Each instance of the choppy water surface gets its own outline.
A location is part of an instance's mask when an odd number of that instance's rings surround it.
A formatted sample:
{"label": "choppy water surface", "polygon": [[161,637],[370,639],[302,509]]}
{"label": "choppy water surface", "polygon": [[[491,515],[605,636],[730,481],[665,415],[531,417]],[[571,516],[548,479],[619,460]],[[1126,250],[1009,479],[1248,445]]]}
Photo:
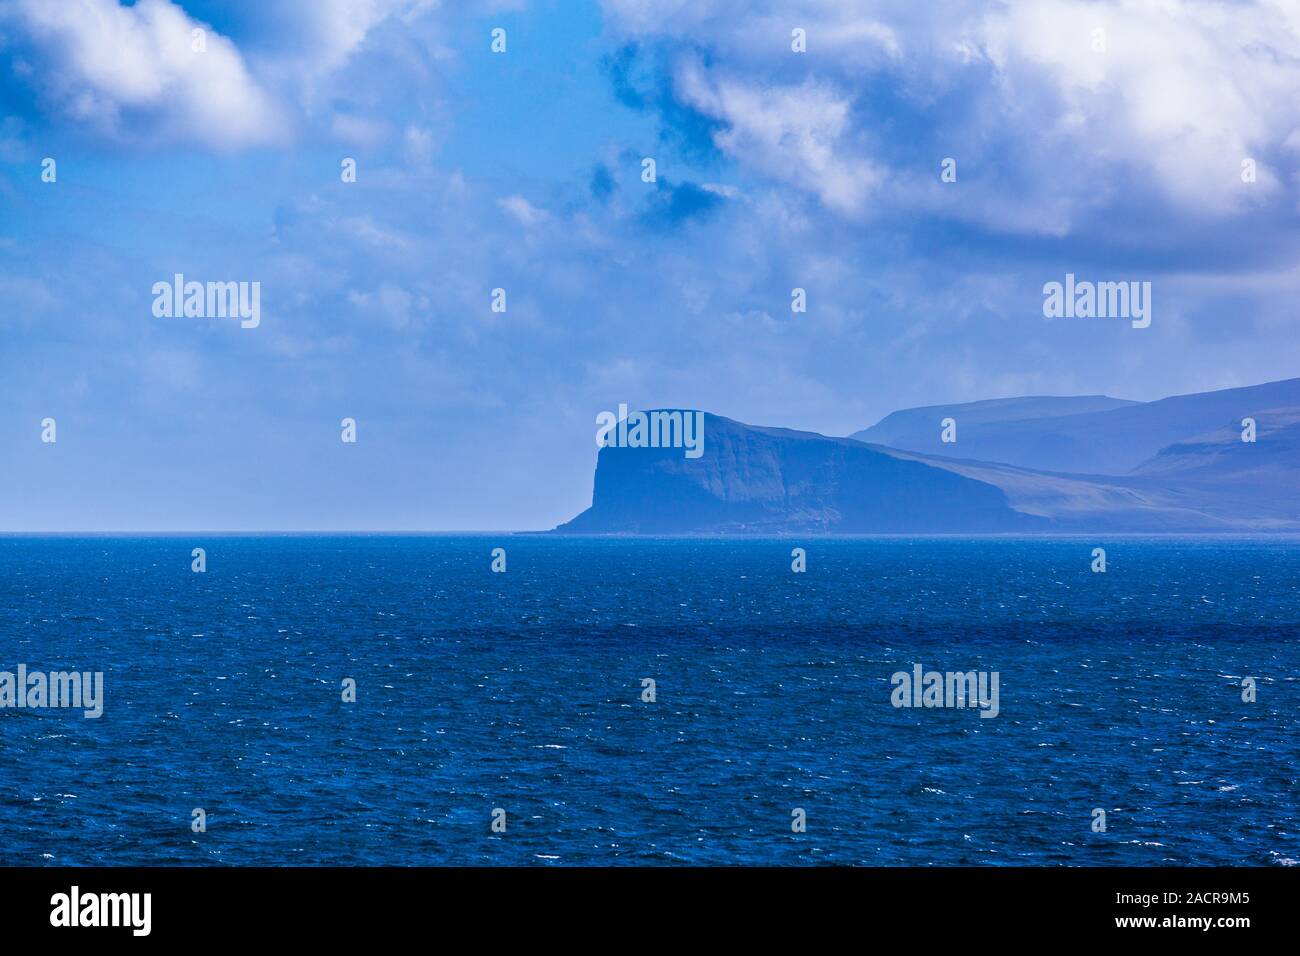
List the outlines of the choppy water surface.
{"label": "choppy water surface", "polygon": [[[7,864],[609,864],[613,863],[1110,864],[1292,864],[1300,859],[1300,550],[1295,540],[727,539],[574,539],[507,536],[0,537],[0,669],[104,671],[106,707],[97,721],[70,710],[0,710],[0,862]],[[918,662],[927,669],[998,671],[1000,715],[982,720],[973,709],[894,709],[889,676]],[[1108,573],[1090,573],[1092,547],[1107,547]],[[791,547],[808,549],[808,572],[791,573]],[[507,548],[508,572],[490,573],[490,550]],[[207,548],[207,573],[190,572],[193,546]],[[794,807],[807,811],[807,833],[790,832]],[[1258,700],[1243,703],[1241,678],[1256,678]],[[193,808],[207,810],[207,833],[191,832]],[[1093,808],[1107,810],[1107,833],[1091,832]],[[495,807],[507,810],[505,834],[489,829]],[[343,679],[356,679],[357,702],[342,702]],[[656,681],[656,702],[641,701],[643,677]]]}

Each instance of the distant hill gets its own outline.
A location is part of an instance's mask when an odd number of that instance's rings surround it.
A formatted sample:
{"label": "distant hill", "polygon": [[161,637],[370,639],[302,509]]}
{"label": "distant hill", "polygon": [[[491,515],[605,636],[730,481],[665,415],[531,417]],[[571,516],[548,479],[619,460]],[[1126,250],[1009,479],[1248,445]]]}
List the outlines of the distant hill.
{"label": "distant hill", "polygon": [[[1266,384],[1172,397],[1149,403],[1122,403],[1116,407],[1066,414],[992,418],[985,402],[897,411],[871,428],[855,433],[852,438],[932,455],[1006,463],[1039,470],[1100,475],[1128,475],[1173,444],[1235,426],[1239,434],[1242,417],[1260,418],[1266,411],[1300,407],[1300,378]],[[1013,415],[1019,401],[1036,411],[1052,408],[1050,403],[1069,400],[1032,398],[1006,401]],[[940,441],[940,419],[951,416],[957,423],[957,443],[945,444]],[[1098,395],[1080,401],[1117,402]]]}
{"label": "distant hill", "polygon": [[986,400],[957,404],[918,407],[893,412],[875,425],[849,436],[856,440],[919,451],[930,450],[919,446],[930,442],[938,444],[939,424],[944,418],[952,417],[965,426],[1032,419],[1053,418],[1098,411],[1104,411],[1141,403],[1099,395],[1074,397],[1034,396]]}
{"label": "distant hill", "polygon": [[1042,529],[1055,533],[1092,532],[1153,533],[1267,532],[1300,531],[1300,502],[1294,476],[1279,480],[1259,474],[1249,484],[1236,477],[1226,481],[1200,480],[1179,472],[1156,476],[1086,476],[1036,471],[1006,465],[894,452],[999,487],[1013,510],[1040,519]]}
{"label": "distant hill", "polygon": [[[680,448],[602,448],[598,455],[591,508],[554,530],[563,533],[664,534],[693,533],[833,533],[1300,532],[1300,383],[1299,379],[1136,404],[1099,396],[1071,399],[1044,397],[907,410],[890,416],[875,428],[894,436],[897,447],[788,429],[754,426],[706,413],[702,457],[688,460]],[[958,420],[957,445],[940,445],[937,439],[943,416]],[[906,443],[926,445],[920,426],[931,419],[937,452],[906,449]],[[1257,442],[1241,441],[1241,418],[1257,420]],[[1070,415],[1051,414],[1065,408],[1077,409]]]}
{"label": "distant hill", "polygon": [[1170,444],[1133,470],[1133,474],[1147,477],[1199,482],[1291,482],[1293,487],[1300,487],[1300,407],[1260,409],[1251,416],[1256,420],[1256,442],[1243,442],[1241,421]]}
{"label": "distant hill", "polygon": [[773,533],[791,531],[857,533],[1034,530],[1039,520],[1011,509],[1003,492],[991,484],[851,440],[777,428],[754,427],[706,413],[703,457],[688,460],[680,449],[602,447],[598,456],[592,507],[555,530],[570,533]]}

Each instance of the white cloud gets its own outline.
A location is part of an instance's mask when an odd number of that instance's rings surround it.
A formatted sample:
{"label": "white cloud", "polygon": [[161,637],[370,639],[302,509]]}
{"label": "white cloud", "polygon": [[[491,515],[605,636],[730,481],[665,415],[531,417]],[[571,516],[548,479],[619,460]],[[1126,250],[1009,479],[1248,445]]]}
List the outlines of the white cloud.
{"label": "white cloud", "polygon": [[[984,48],[998,70],[1007,101],[1038,85],[1054,91],[1057,114],[1032,117],[1043,132],[1096,159],[1140,167],[1173,201],[1205,211],[1228,212],[1244,198],[1239,179],[1243,158],[1260,157],[1258,191],[1276,186],[1275,174],[1262,164],[1261,152],[1283,143],[1300,124],[1300,37],[1295,4],[1289,22],[1282,5],[1123,0],[1105,5],[1075,0],[1042,0],[1000,8],[979,26]],[[1094,37],[1104,40],[1104,50],[1094,49]]]}
{"label": "white cloud", "polygon": [[403,141],[403,149],[405,157],[410,164],[417,167],[425,167],[431,163],[436,147],[435,139],[431,130],[414,126],[408,126],[404,132]]}
{"label": "white cloud", "polygon": [[[7,68],[40,98],[42,108],[66,117],[104,137],[141,145],[192,143],[219,150],[285,142],[317,116],[336,140],[370,147],[392,136],[394,127],[373,117],[382,112],[381,96],[426,70],[425,59],[448,56],[437,24],[425,16],[440,6],[438,0],[295,0],[253,5],[241,12],[239,44],[186,14],[180,0],[142,0],[130,6],[119,0],[0,0],[0,25]],[[193,30],[204,29],[205,51],[197,52],[191,47]],[[430,143],[412,142],[408,130],[406,149],[430,149]],[[360,62],[363,54],[373,56],[374,62]]]}
{"label": "white cloud", "polygon": [[306,40],[314,49],[316,68],[325,71],[335,69],[343,64],[376,24],[391,14],[411,5],[397,0],[312,0],[297,7],[297,15],[309,34]]}
{"label": "white cloud", "polygon": [[545,211],[533,205],[522,196],[514,195],[496,200],[500,208],[522,225],[530,227],[545,221],[549,216]]}
{"label": "white cloud", "polygon": [[[603,0],[610,22],[624,40],[660,39],[682,50],[672,89],[679,100],[725,125],[714,137],[719,148],[753,171],[811,193],[838,214],[857,215],[879,200],[931,206],[932,166],[915,171],[914,141],[934,142],[938,156],[955,155],[968,171],[983,164],[1012,174],[968,191],[963,217],[998,216],[1000,207],[1051,204],[1051,222],[1031,231],[1068,231],[1075,215],[1117,196],[1142,201],[1149,193],[1196,215],[1225,215],[1257,204],[1285,183],[1285,174],[1268,163],[1300,129],[1300,6],[1290,0],[1227,4],[1202,0],[1043,0],[994,4],[969,0],[930,4],[891,0],[865,4],[826,0],[743,3],[738,0],[698,0],[666,7],[657,0]],[[1258,162],[1258,181],[1243,189],[1240,162],[1249,156]],[[798,25],[807,31],[807,54],[790,51],[790,29]],[[1105,52],[1092,49],[1096,29],[1105,31]],[[893,122],[897,116],[916,125],[913,130]]]}
{"label": "white cloud", "polygon": [[399,252],[409,252],[416,244],[414,238],[398,230],[380,224],[372,216],[364,215],[343,218],[330,223],[331,228],[364,244],[375,248]]}
{"label": "white cloud", "polygon": [[[58,3],[22,0],[2,15],[5,20],[15,20],[49,62],[32,77],[42,93],[71,118],[115,137],[139,136],[143,125],[149,134],[165,140],[192,140],[220,150],[279,140],[283,129],[272,100],[252,79],[239,52],[230,40],[200,25],[169,0],[142,0],[133,7],[122,7],[114,0],[64,0]],[[194,29],[204,29],[204,52],[192,48]],[[126,124],[125,114],[146,118],[144,124]]]}
{"label": "white cloud", "polygon": [[696,59],[686,61],[677,71],[676,86],[684,101],[699,111],[725,122],[725,127],[713,135],[716,146],[732,158],[771,177],[815,192],[830,209],[849,214],[860,212],[870,191],[879,183],[882,174],[870,160],[857,151],[849,135],[851,103],[828,85],[807,81],[799,85],[764,87],[708,71]]}
{"label": "white cloud", "polygon": [[362,146],[374,146],[384,141],[392,132],[392,125],[385,121],[352,114],[336,113],[330,121],[330,132],[335,138],[350,144]]}
{"label": "white cloud", "polygon": [[428,302],[422,296],[418,299],[409,291],[391,282],[382,282],[376,291],[370,292],[350,291],[347,296],[351,304],[364,314],[372,315],[389,327],[397,331],[404,331],[412,327],[417,318],[416,310],[425,311],[428,307]]}
{"label": "white cloud", "polygon": [[437,0],[279,0],[251,12],[257,26],[259,48],[266,54],[260,58],[260,68],[280,86],[295,89],[297,98],[308,113],[313,112],[332,92],[328,79],[357,56],[372,33],[387,20],[397,18],[408,24],[438,6]]}

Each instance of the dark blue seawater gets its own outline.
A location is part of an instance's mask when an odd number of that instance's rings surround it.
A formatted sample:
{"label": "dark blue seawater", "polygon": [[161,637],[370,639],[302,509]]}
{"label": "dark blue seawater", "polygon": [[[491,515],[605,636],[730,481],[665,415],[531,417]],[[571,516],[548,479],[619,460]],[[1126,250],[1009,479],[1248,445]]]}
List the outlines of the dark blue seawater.
{"label": "dark blue seawater", "polygon": [[[1224,864],[1291,865],[1300,859],[1300,551],[1295,540],[731,539],[566,539],[526,536],[187,536],[164,537],[0,537],[0,669],[105,671],[105,714],[96,720],[68,710],[0,710],[0,864]],[[1001,714],[988,720],[972,709],[894,709],[889,676],[912,668],[998,671]],[[808,573],[792,574],[790,548],[808,548]],[[1108,573],[1090,573],[1091,548],[1107,547]],[[508,572],[490,573],[490,549],[507,548]],[[207,573],[190,572],[193,546],[207,548]],[[1257,678],[1258,700],[1242,702],[1243,676]],[[790,831],[794,807],[807,810],[807,833]],[[207,833],[191,832],[193,808],[207,810]],[[1107,810],[1107,832],[1091,832],[1093,808]],[[341,701],[342,679],[357,680],[357,702]],[[506,809],[507,832],[490,832],[495,807]],[[657,681],[657,702],[641,702],[644,677]]]}

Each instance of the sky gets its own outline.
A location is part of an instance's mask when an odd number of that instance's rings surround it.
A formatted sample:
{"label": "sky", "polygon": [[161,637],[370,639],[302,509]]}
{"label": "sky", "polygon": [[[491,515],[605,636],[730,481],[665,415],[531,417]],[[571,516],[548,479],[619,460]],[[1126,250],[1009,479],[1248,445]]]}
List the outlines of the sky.
{"label": "sky", "polygon": [[[1141,400],[1299,376],[1300,5],[1290,2],[845,2],[841,0],[516,0],[285,0],[276,4],[209,0],[0,0],[0,531],[516,530],[553,528],[590,504],[597,414],[620,406],[698,408],[746,422],[846,436],[898,408],[1031,394],[1103,394]],[[1152,323],[1043,315],[1044,285],[1070,273],[1083,280],[1151,282]],[[155,314],[153,286],[180,273],[188,280],[259,282],[261,323]],[[356,420],[356,443],[341,442],[342,419]],[[791,311],[792,289],[805,289],[806,312]],[[42,441],[44,419],[55,419],[57,442]],[[492,311],[493,289],[505,289],[505,312]]]}

